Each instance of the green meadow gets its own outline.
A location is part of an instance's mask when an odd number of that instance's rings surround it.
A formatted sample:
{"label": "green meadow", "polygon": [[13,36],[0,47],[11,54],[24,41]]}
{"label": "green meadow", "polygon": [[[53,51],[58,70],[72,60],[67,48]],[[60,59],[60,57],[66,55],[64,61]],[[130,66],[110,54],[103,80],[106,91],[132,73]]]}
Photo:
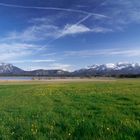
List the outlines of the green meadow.
{"label": "green meadow", "polygon": [[116,80],[118,81],[75,82],[60,83],[58,82],[54,83],[32,84],[27,84],[21,83],[15,84],[6,84],[0,85],[0,140],[140,140],[140,80]]}

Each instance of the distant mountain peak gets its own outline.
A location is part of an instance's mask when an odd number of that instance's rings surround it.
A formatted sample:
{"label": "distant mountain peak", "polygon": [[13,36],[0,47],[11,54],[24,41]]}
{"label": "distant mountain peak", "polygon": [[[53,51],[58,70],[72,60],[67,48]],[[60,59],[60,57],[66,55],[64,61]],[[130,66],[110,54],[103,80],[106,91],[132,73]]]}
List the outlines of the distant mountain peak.
{"label": "distant mountain peak", "polygon": [[23,71],[23,70],[17,67],[12,65],[13,64],[5,63],[0,63],[0,74],[17,74]]}

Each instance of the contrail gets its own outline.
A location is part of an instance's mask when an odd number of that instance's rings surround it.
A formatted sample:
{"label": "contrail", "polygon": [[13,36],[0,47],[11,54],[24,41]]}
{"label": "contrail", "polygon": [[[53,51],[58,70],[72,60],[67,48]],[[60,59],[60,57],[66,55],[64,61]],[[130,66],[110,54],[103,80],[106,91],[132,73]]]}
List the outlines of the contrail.
{"label": "contrail", "polygon": [[0,3],[0,6],[8,7],[15,8],[30,9],[45,10],[54,10],[61,11],[70,12],[74,12],[84,14],[89,14],[87,15],[91,14],[92,16],[96,16],[104,18],[107,18],[107,16],[100,14],[95,13],[91,13],[86,11],[73,9],[62,8],[56,7],[44,7],[30,6],[16,5],[12,4]]}
{"label": "contrail", "polygon": [[86,20],[93,15],[89,14],[88,15],[73,25],[78,25]]}
{"label": "contrail", "polygon": [[[89,14],[87,16],[80,20],[76,23],[71,26],[73,26],[78,25],[85,21],[86,20],[91,16],[93,15]],[[59,35],[58,37],[49,41],[48,41],[46,45],[50,44],[59,39],[63,37],[63,35]],[[42,47],[37,50],[41,50],[45,47]]]}
{"label": "contrail", "polygon": [[[51,10],[62,11],[69,12],[73,12],[81,14],[85,14],[86,16],[82,19],[80,20],[76,23],[71,26],[82,24],[81,23],[83,22],[88,19],[88,18],[92,16],[96,16],[102,18],[107,18],[109,17],[101,14],[89,12],[83,10],[71,9],[66,8],[52,7],[45,7],[31,6],[17,5],[12,4],[0,3],[0,6],[14,8],[30,9],[43,10]],[[56,40],[57,40],[63,36],[64,35],[62,35],[58,36],[58,37],[54,39],[49,41],[47,44],[49,44],[55,41]]]}
{"label": "contrail", "polygon": [[[80,20],[76,23],[72,25],[71,26],[71,27],[77,25],[81,24],[83,22],[88,19],[88,18],[92,16],[93,15],[89,14],[87,16]],[[57,38],[50,40],[47,44],[53,43],[55,41],[63,37],[63,35],[59,35]]]}

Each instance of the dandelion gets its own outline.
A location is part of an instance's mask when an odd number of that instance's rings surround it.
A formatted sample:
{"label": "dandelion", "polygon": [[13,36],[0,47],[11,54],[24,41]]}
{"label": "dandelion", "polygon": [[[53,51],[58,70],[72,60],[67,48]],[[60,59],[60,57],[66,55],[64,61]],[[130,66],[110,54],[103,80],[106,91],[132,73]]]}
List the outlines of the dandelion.
{"label": "dandelion", "polygon": [[109,128],[106,129],[109,130]]}
{"label": "dandelion", "polygon": [[71,134],[72,133],[67,134],[70,136]]}
{"label": "dandelion", "polygon": [[34,124],[30,125],[32,126],[31,131],[34,136],[37,132],[37,126]]}

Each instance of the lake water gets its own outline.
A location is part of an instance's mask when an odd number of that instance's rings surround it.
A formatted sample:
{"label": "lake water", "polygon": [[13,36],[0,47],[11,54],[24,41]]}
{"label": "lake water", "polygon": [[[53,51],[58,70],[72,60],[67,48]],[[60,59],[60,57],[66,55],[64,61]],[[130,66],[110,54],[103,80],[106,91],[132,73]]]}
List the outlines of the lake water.
{"label": "lake water", "polygon": [[29,81],[27,80],[32,80],[32,77],[28,77],[24,76],[25,77],[19,76],[0,76],[0,80],[5,80],[3,81],[8,80],[22,80],[20,81],[24,80],[22,81],[26,80]]}

